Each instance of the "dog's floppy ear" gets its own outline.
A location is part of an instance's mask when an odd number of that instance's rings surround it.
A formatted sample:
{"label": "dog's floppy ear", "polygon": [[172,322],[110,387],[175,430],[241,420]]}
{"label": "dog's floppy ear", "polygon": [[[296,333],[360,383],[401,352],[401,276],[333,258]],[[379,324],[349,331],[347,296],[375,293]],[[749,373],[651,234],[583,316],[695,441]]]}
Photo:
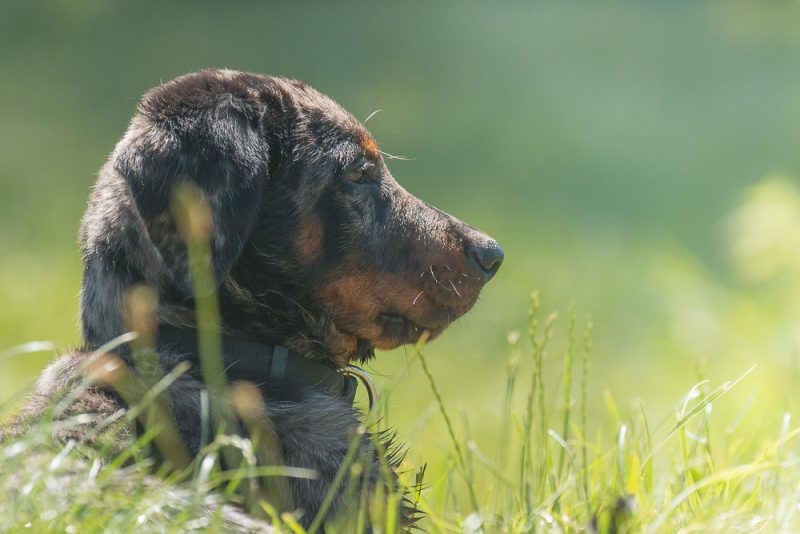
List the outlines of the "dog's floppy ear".
{"label": "dog's floppy ear", "polygon": [[193,182],[201,191],[213,214],[213,229],[211,237],[212,264],[217,285],[221,282],[241,254],[257,216],[268,175],[269,142],[263,126],[267,105],[245,81],[213,70],[184,77],[155,88],[144,96],[127,134],[113,156],[114,169],[125,178],[152,240],[165,262],[171,284],[183,298],[190,297],[192,292],[185,247],[179,237],[170,205],[174,187],[184,181]]}

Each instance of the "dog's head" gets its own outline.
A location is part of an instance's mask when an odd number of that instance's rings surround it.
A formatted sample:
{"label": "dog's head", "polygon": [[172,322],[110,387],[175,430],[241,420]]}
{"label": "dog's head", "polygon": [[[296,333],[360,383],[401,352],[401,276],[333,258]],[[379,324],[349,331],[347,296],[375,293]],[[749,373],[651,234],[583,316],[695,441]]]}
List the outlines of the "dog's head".
{"label": "dog's head", "polygon": [[84,333],[91,344],[120,333],[119,300],[131,284],[145,282],[158,287],[163,321],[180,322],[191,316],[193,293],[184,246],[179,238],[170,207],[170,196],[177,183],[188,180],[197,185],[212,212],[211,261],[217,281],[225,329],[237,334],[314,352],[315,346],[338,363],[369,356],[374,348],[387,349],[415,341],[425,329],[434,337],[473,306],[483,285],[497,272],[504,255],[493,239],[411,195],[397,183],[387,168],[376,142],[363,125],[330,99],[300,82],[231,71],[202,71],[159,86],[145,95],[128,131],[102,171],[81,231],[86,270],[82,295]]}

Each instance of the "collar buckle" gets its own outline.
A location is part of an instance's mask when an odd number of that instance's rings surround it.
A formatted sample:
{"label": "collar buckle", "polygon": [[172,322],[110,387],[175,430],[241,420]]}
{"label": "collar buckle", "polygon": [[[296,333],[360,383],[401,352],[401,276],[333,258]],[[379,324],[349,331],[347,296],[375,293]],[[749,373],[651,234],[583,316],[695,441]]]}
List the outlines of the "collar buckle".
{"label": "collar buckle", "polygon": [[353,365],[346,365],[338,371],[345,375],[354,377],[363,385],[367,392],[369,407],[369,412],[372,413],[376,410],[378,397],[377,393],[377,389],[374,382],[368,372],[366,372],[363,368]]}

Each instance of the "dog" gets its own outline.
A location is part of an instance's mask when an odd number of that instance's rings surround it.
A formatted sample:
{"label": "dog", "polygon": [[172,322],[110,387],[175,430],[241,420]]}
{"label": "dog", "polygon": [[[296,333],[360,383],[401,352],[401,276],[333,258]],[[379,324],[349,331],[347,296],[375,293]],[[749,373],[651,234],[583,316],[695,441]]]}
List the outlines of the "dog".
{"label": "dog", "polygon": [[[196,455],[214,434],[215,424],[202,417],[202,397],[208,390],[199,362],[197,287],[193,279],[190,252],[174,200],[175,188],[188,183],[205,208],[210,277],[219,311],[220,346],[226,381],[246,380],[257,384],[284,465],[310,469],[319,475],[311,479],[288,479],[290,506],[307,526],[318,514],[331,487],[362,417],[352,400],[356,382],[341,370],[372,358],[376,349],[386,350],[417,341],[423,333],[432,339],[473,306],[484,284],[496,274],[503,260],[503,250],[494,239],[409,194],[393,178],[373,137],[361,123],[331,99],[299,81],[231,70],[204,70],[157,86],[143,96],[126,132],[100,171],[81,225],[80,238],[84,267],[80,299],[83,349],[61,357],[42,374],[33,397],[10,431],[22,433],[25,422],[35,421],[59,391],[75,387],[85,372],[87,356],[131,329],[130,296],[134,288],[149,287],[157,297],[153,335],[159,377],[187,361],[193,364],[166,389],[165,404],[187,454]],[[126,408],[131,400],[100,381],[80,393],[61,417],[78,414],[108,416]],[[397,467],[389,437],[377,448],[367,437],[360,446],[376,467],[382,462]],[[141,370],[130,345],[119,344],[114,350],[134,373]],[[337,496],[324,513],[333,514],[347,504]],[[377,475],[366,482],[373,486],[381,483]],[[82,439],[80,430],[68,437]],[[248,434],[243,424],[235,431]]]}

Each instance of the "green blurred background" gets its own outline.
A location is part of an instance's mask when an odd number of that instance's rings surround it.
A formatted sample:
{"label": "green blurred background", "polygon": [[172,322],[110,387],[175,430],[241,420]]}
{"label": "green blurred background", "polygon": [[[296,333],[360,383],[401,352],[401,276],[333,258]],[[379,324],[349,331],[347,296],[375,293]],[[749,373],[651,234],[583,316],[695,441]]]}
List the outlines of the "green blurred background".
{"label": "green blurred background", "polygon": [[[608,389],[624,411],[640,398],[656,421],[671,416],[675,403],[702,377],[720,384],[757,363],[755,371],[716,407],[723,429],[749,406],[741,421],[752,440],[777,432],[783,412],[797,408],[800,267],[800,3],[794,1],[546,2],[406,2],[353,4],[344,2],[44,2],[7,0],[0,9],[0,348],[34,340],[53,340],[63,349],[78,345],[77,296],[81,273],[76,230],[96,172],[126,127],[140,94],[160,82],[203,67],[225,67],[297,77],[325,92],[362,119],[381,108],[368,125],[385,151],[414,159],[389,162],[396,178],[415,194],[495,236],[505,248],[507,261],[474,310],[425,351],[449,408],[466,412],[479,445],[491,449],[505,383],[509,330],[526,334],[530,290],[541,289],[544,309],[560,311],[560,331],[548,356],[548,396],[560,379],[565,311],[574,301],[580,329],[591,312],[596,326],[589,393],[593,426],[608,418],[602,394]],[[371,367],[392,396],[390,421],[411,444],[411,458],[437,462],[448,445],[429,390],[409,350],[381,354]],[[6,398],[31,380],[54,354],[41,352],[0,361],[0,398]]]}

